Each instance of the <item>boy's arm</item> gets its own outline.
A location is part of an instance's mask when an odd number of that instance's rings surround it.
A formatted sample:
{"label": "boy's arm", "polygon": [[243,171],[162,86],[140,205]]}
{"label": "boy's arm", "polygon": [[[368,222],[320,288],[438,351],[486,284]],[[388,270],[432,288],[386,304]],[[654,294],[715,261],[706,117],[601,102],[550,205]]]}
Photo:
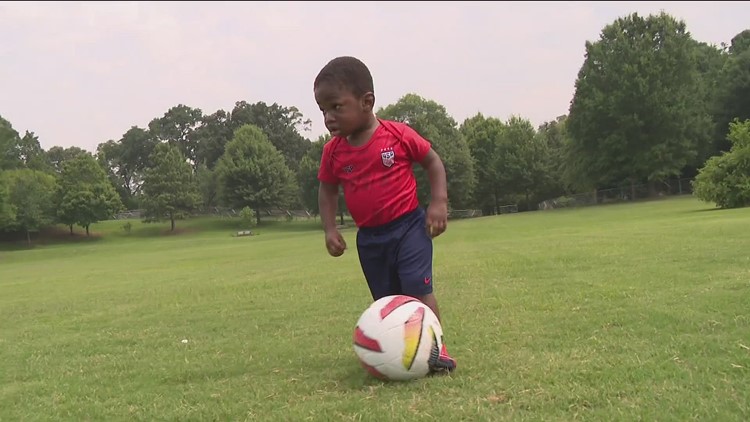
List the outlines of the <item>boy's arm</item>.
{"label": "boy's arm", "polygon": [[320,182],[318,199],[319,205],[319,210],[324,230],[327,233],[336,229],[336,214],[338,202],[338,194],[339,192],[338,185],[328,183]]}
{"label": "boy's arm", "polygon": [[426,156],[420,163],[427,172],[430,183],[431,193],[431,200],[427,212],[427,224],[431,236],[435,237],[441,234],[445,231],[447,224],[447,209],[448,201],[446,173],[443,163],[438,154],[431,148]]}
{"label": "boy's arm", "polygon": [[448,196],[447,195],[447,185],[446,174],[443,162],[437,153],[432,149],[430,149],[426,156],[420,163],[427,172],[430,183],[431,191],[431,202],[444,203],[447,205]]}

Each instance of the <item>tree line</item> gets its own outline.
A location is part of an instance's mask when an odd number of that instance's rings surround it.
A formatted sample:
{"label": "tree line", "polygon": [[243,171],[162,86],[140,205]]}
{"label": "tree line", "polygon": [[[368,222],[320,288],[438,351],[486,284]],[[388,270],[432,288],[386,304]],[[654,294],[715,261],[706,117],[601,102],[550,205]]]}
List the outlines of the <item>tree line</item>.
{"label": "tree line", "polygon": [[[683,22],[663,12],[645,17],[634,13],[604,26],[597,41],[585,43],[585,58],[576,79],[569,112],[537,126],[518,114],[502,119],[479,113],[458,123],[441,104],[412,92],[375,111],[379,117],[405,122],[430,140],[445,162],[451,209],[480,209],[486,214],[496,214],[504,204],[517,204],[520,211],[534,209],[539,201],[582,191],[647,184],[652,186],[674,177],[696,177],[696,194],[723,206],[743,206],[750,202],[750,186],[745,197],[741,188],[748,178],[748,164],[740,158],[750,142],[746,120],[750,118],[750,30],[745,30],[717,47],[694,39]],[[133,126],[119,138],[100,143],[93,153],[77,147],[41,149],[37,135],[28,131],[22,136],[0,116],[0,231],[29,233],[52,224],[87,227],[125,209],[143,209],[145,222],[170,221],[173,230],[178,219],[197,209],[218,206],[254,209],[259,220],[264,209],[306,209],[317,214],[317,171],[327,134],[312,140],[303,136],[311,124],[295,106],[237,101],[232,109],[210,112],[179,103],[143,127]],[[429,184],[421,167],[415,166],[421,203],[429,200]],[[732,193],[732,201],[719,199]]]}

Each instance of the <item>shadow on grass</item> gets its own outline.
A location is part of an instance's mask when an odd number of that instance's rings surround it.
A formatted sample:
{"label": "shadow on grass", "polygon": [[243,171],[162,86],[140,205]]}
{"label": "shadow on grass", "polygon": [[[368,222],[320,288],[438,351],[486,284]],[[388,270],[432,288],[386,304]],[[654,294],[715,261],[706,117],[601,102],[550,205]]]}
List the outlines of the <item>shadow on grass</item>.
{"label": "shadow on grass", "polygon": [[333,386],[329,389],[346,392],[370,390],[376,388],[411,388],[420,383],[428,382],[433,378],[437,378],[446,375],[436,374],[428,375],[421,378],[408,381],[395,381],[381,380],[371,375],[353,358],[346,366],[345,371],[333,380]]}
{"label": "shadow on grass", "polygon": [[[25,233],[10,233],[0,234],[0,250],[5,251],[30,250],[39,247],[62,244],[70,244],[82,242],[117,241],[128,239],[137,239],[160,238],[179,236],[187,236],[203,233],[212,233],[235,237],[238,231],[247,230],[238,219],[226,218],[212,218],[198,217],[175,221],[175,230],[171,231],[171,225],[169,221],[145,223],[138,219],[128,220],[111,220],[93,224],[90,229],[90,235],[86,236],[77,226],[72,236],[67,227],[56,226],[48,228],[31,235],[31,245],[27,242]],[[322,231],[322,227],[319,219],[301,219],[289,221],[280,220],[262,219],[260,224],[248,229],[259,235],[305,233]],[[347,221],[342,231],[356,229],[351,222]]]}
{"label": "shadow on grass", "polygon": [[717,207],[712,207],[714,208],[704,208],[698,209],[686,210],[685,213],[700,213],[716,211],[727,211],[731,209],[729,209]]}
{"label": "shadow on grass", "polygon": [[39,231],[30,235],[31,241],[29,244],[26,233],[2,233],[0,236],[0,250],[7,251],[31,250],[38,247],[65,244],[75,244],[97,242],[102,241],[102,235],[91,231],[88,236],[83,232],[74,231],[72,235],[68,228],[50,227]]}

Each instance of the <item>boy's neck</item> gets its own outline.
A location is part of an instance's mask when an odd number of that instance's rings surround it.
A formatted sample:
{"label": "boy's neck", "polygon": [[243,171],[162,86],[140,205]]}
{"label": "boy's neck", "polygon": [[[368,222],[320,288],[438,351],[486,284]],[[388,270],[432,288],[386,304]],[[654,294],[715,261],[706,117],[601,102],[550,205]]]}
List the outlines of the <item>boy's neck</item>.
{"label": "boy's neck", "polygon": [[372,114],[369,119],[366,125],[361,129],[347,137],[347,142],[352,146],[356,147],[361,146],[367,143],[370,139],[379,125],[380,124],[378,120],[374,114]]}

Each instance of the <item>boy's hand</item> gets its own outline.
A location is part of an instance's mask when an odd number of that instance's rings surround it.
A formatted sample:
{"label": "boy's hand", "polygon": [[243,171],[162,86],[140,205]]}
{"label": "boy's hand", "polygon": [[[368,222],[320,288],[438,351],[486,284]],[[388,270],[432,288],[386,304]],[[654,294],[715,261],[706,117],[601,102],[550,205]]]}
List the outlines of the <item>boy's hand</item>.
{"label": "boy's hand", "polygon": [[427,210],[426,220],[428,232],[432,238],[439,236],[447,229],[447,202],[439,201],[432,201]]}
{"label": "boy's hand", "polygon": [[325,233],[325,240],[327,249],[330,255],[334,257],[338,257],[342,255],[347,247],[345,241],[343,237],[337,229],[335,229]]}

